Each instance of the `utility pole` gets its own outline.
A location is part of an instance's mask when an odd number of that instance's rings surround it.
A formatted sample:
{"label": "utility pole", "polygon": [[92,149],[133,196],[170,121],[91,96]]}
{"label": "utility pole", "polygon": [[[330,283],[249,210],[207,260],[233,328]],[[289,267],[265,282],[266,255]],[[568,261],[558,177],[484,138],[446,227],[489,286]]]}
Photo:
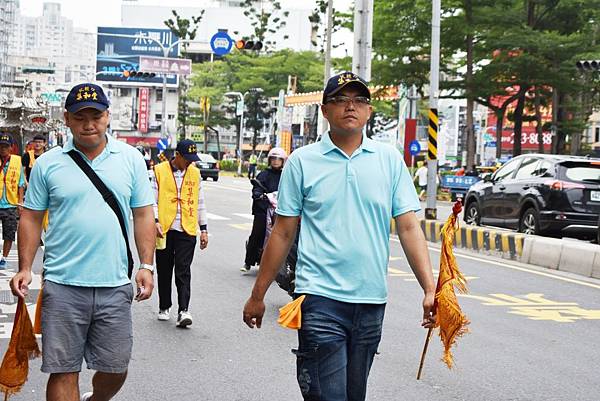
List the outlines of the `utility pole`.
{"label": "utility pole", "polygon": [[425,219],[437,219],[436,203],[437,187],[437,149],[439,126],[438,117],[439,77],[440,41],[441,5],[441,0],[432,0],[432,28],[431,51],[430,90],[430,100],[428,138],[428,164],[427,187],[427,197],[425,215]]}
{"label": "utility pole", "polygon": [[[331,76],[331,52],[332,46],[331,39],[332,41],[333,18],[333,0],[328,0],[327,11],[327,19],[326,42],[325,55],[324,78],[324,87],[326,86],[328,81]],[[326,119],[324,119],[323,115],[317,109],[318,117],[318,124],[317,124],[320,129],[317,133],[321,135],[328,131],[329,125]]]}
{"label": "utility pole", "polygon": [[370,81],[371,77],[372,38],[373,18],[373,10],[374,4],[373,0],[355,0],[354,27],[354,43],[352,71],[366,81]]}

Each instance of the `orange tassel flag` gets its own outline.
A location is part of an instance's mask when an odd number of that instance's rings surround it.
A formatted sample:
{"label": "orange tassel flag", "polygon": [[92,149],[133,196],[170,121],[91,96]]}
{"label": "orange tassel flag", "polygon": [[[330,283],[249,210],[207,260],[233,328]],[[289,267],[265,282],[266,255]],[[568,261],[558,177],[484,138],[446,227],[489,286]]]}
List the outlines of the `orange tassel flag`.
{"label": "orange tassel flag", "polygon": [[8,400],[8,397],[20,391],[27,379],[29,368],[29,359],[37,357],[41,355],[33,330],[28,311],[23,299],[19,298],[17,306],[11,338],[6,352],[0,368],[0,391],[5,393],[4,401]]}
{"label": "orange tassel flag", "polygon": [[[442,242],[439,273],[435,297],[434,308],[436,316],[436,325],[439,329],[440,338],[444,346],[443,360],[450,369],[453,365],[453,356],[450,350],[457,338],[468,332],[467,326],[469,322],[459,305],[454,291],[455,287],[462,293],[467,293],[466,280],[460,271],[453,253],[453,241],[458,228],[457,217],[462,208],[460,200],[455,203],[452,213],[442,228]],[[424,359],[433,329],[429,329],[418,373],[416,379],[420,379]]]}

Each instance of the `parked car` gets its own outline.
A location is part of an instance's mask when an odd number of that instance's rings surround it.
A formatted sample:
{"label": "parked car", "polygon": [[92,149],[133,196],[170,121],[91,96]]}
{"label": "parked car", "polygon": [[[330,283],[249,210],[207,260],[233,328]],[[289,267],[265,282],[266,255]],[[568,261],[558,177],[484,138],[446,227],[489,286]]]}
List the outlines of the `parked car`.
{"label": "parked car", "polygon": [[210,177],[214,181],[218,181],[219,175],[219,164],[217,160],[213,156],[209,154],[198,153],[198,156],[201,160],[195,163],[200,170],[201,176],[203,180],[207,180]]}
{"label": "parked car", "polygon": [[515,157],[490,176],[476,183],[469,188],[464,201],[465,206],[464,221],[469,224],[483,224],[511,228],[527,234],[534,234],[554,236],[568,236],[582,238],[597,238],[600,209],[600,159],[574,156],[529,154]]}

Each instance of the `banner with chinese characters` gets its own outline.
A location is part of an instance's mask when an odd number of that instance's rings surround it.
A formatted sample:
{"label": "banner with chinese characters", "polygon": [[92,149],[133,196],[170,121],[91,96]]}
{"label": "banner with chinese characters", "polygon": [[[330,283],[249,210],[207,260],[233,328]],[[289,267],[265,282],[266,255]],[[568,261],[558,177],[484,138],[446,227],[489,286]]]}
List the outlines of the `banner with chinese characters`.
{"label": "banner with chinese characters", "polygon": [[148,110],[149,102],[149,88],[139,88],[138,97],[139,101],[138,124],[138,130],[142,133],[148,133],[148,128],[149,108]]}

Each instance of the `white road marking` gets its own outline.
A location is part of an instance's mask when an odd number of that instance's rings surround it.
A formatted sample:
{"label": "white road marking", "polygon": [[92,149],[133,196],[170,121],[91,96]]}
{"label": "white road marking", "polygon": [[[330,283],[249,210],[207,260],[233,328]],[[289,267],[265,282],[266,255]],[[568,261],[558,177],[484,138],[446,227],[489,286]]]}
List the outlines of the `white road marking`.
{"label": "white road marking", "polygon": [[230,218],[214,214],[210,213],[207,213],[207,218],[210,220],[220,221],[227,220],[231,220]]}
{"label": "white road marking", "polygon": [[247,219],[252,220],[254,219],[254,216],[251,214],[237,213],[233,213],[233,215]]}

